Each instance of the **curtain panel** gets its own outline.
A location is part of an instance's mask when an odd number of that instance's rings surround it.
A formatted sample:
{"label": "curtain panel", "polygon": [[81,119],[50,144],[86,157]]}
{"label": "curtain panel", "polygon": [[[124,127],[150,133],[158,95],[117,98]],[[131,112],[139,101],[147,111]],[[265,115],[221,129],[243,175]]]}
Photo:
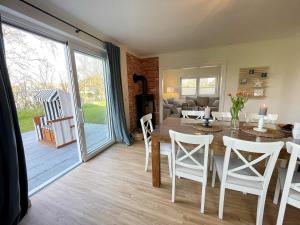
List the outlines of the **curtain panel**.
{"label": "curtain panel", "polygon": [[0,217],[1,219],[0,224],[5,225],[17,225],[27,212],[28,208],[28,188],[26,167],[24,151],[17,115],[16,107],[15,107],[13,95],[5,59],[4,44],[2,29],[1,16],[0,17]]}
{"label": "curtain panel", "polygon": [[133,140],[129,134],[127,129],[126,122],[124,106],[121,75],[120,56],[120,47],[116,46],[111,43],[106,43],[110,72],[109,81],[110,93],[112,105],[112,116],[113,130],[117,141],[124,143],[128,145],[132,144]]}

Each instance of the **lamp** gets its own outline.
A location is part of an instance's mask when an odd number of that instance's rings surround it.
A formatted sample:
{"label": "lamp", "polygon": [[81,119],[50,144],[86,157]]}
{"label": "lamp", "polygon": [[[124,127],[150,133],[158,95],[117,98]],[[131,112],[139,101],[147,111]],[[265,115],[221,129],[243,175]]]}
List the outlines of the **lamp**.
{"label": "lamp", "polygon": [[165,94],[164,92],[164,97],[167,98],[176,98],[178,97],[178,93],[177,88],[173,87],[167,87],[166,90]]}
{"label": "lamp", "polygon": [[175,93],[176,92],[174,87],[167,87],[166,92],[169,93]]}

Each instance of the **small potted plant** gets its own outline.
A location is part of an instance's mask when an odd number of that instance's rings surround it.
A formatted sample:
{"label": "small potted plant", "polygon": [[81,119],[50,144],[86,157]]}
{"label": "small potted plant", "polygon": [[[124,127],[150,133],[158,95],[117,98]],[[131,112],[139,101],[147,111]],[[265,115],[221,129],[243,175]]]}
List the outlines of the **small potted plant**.
{"label": "small potted plant", "polygon": [[232,129],[239,129],[239,114],[244,107],[248,99],[248,93],[243,91],[238,91],[240,92],[237,92],[236,96],[234,96],[230,94],[227,95],[230,97],[231,97],[232,105],[230,109],[231,117],[231,125]]}

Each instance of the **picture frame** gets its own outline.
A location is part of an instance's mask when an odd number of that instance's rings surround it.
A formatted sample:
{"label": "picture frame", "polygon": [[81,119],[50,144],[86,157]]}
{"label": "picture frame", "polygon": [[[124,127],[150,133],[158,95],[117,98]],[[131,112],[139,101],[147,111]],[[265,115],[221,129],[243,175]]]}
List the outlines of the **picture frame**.
{"label": "picture frame", "polygon": [[264,95],[264,89],[254,89],[253,92],[253,96],[256,97],[263,97]]}
{"label": "picture frame", "polygon": [[248,83],[248,79],[247,78],[243,78],[241,79],[240,80],[240,84],[244,85]]}

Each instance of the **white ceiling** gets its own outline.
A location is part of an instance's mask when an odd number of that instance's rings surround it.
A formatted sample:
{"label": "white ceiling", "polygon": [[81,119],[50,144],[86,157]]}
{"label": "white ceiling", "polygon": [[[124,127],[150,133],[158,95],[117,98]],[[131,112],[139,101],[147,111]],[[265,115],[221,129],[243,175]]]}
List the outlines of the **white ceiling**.
{"label": "white ceiling", "polygon": [[75,18],[72,22],[79,21],[91,27],[106,36],[126,46],[137,54],[144,55],[157,54],[167,52],[197,48],[202,48],[254,41],[268,39],[278,38],[292,35],[300,31],[300,0],[83,0],[48,0],[46,1],[36,0],[29,1],[40,6],[65,19]]}

